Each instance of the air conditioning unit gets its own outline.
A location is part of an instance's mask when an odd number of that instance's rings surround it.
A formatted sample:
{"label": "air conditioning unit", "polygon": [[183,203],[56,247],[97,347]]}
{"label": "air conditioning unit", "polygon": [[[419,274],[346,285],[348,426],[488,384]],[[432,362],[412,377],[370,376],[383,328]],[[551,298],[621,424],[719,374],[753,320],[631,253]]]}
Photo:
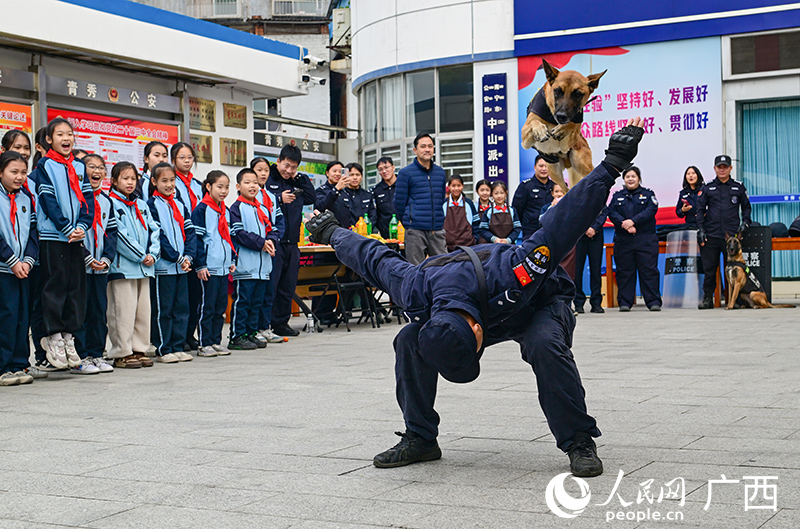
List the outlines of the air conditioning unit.
{"label": "air conditioning unit", "polygon": [[332,35],[331,46],[336,48],[341,47],[350,47],[351,28],[350,13],[350,8],[339,8],[332,11]]}

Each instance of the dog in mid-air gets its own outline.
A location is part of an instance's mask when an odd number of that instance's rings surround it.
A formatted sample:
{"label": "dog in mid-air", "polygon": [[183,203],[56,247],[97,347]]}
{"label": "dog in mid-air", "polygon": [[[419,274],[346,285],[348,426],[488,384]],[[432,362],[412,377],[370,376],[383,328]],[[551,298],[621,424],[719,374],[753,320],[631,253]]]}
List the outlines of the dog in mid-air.
{"label": "dog in mid-air", "polygon": [[743,257],[739,236],[728,238],[726,242],[727,262],[725,269],[725,274],[727,285],[726,310],[734,309],[737,304],[751,308],[794,308],[794,305],[774,305],[768,302],[766,294],[761,284],[747,265]]}
{"label": "dog in mid-air", "polygon": [[536,94],[529,104],[527,118],[521,132],[523,148],[528,149],[532,147],[542,154],[548,165],[550,177],[555,182],[564,185],[563,170],[567,169],[571,186],[590,173],[593,168],[591,149],[581,133],[581,124],[583,120],[583,109],[598,86],[600,79],[608,70],[587,77],[574,70],[560,71],[542,59],[543,66],[547,79],[544,85]]}

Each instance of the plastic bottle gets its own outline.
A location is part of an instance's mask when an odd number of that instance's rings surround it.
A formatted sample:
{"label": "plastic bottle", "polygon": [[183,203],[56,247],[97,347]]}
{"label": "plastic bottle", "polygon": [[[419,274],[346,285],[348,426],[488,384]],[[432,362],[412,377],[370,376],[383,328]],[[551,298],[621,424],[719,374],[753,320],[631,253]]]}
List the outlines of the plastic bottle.
{"label": "plastic bottle", "polygon": [[404,243],[405,232],[405,228],[403,227],[402,222],[398,222],[397,231],[397,236],[398,240],[402,243]]}
{"label": "plastic bottle", "polygon": [[299,237],[298,246],[302,247],[306,245],[306,235],[307,231],[304,223],[301,219],[301,224],[299,232]]}
{"label": "plastic bottle", "polygon": [[360,217],[355,226],[355,230],[357,234],[364,236],[366,235],[366,224],[363,217]]}
{"label": "plastic bottle", "polygon": [[314,332],[315,323],[313,315],[309,313],[307,316],[306,327],[306,333],[310,334]]}
{"label": "plastic bottle", "polygon": [[389,225],[389,239],[398,239],[398,221],[396,215],[392,215]]}
{"label": "plastic bottle", "polygon": [[371,235],[372,233],[372,224],[367,213],[365,213],[364,218],[364,219],[366,226],[366,233],[363,235]]}

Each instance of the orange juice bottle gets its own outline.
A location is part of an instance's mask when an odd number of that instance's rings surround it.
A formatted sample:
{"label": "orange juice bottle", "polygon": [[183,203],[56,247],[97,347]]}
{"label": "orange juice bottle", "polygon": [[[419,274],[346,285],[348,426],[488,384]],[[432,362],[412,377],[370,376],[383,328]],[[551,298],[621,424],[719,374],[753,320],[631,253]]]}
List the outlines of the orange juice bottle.
{"label": "orange juice bottle", "polygon": [[367,234],[367,226],[365,221],[363,217],[360,217],[356,224],[356,230],[355,230],[359,235],[366,236]]}
{"label": "orange juice bottle", "polygon": [[298,246],[302,247],[306,245],[306,241],[305,232],[306,232],[305,225],[301,219],[301,222],[299,234],[299,239]]}
{"label": "orange juice bottle", "polygon": [[397,229],[397,239],[401,242],[399,243],[404,243],[405,230],[403,224],[402,226],[402,222],[398,222]]}

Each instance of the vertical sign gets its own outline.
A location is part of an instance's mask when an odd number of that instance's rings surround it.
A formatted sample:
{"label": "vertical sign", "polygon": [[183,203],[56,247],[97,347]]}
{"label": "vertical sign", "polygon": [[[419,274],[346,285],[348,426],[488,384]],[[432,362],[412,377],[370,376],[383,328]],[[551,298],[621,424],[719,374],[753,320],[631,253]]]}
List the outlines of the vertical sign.
{"label": "vertical sign", "polygon": [[506,73],[484,75],[482,79],[482,110],[484,158],[484,178],[494,181],[499,179],[508,184],[508,136],[507,101],[506,96],[507,90]]}

